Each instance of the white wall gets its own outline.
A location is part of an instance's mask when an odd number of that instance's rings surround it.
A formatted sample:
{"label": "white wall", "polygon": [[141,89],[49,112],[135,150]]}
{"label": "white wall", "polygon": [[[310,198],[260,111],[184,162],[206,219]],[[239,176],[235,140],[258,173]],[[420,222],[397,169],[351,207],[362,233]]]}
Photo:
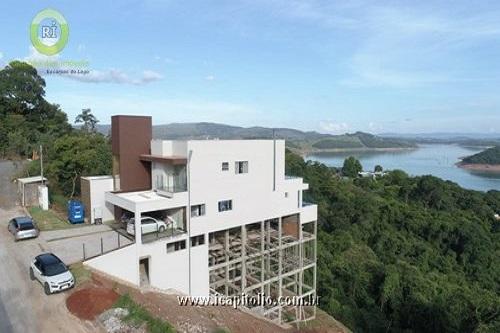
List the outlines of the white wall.
{"label": "white wall", "polygon": [[140,282],[139,277],[139,266],[137,256],[137,248],[135,244],[133,244],[89,260],[85,261],[84,264],[92,268],[107,274],[134,285],[139,286]]}
{"label": "white wall", "polygon": [[209,296],[209,283],[208,260],[208,235],[205,235],[205,244],[193,247],[191,247],[191,294],[194,296]]}
{"label": "white wall", "polygon": [[168,241],[164,240],[157,241],[145,244],[142,244],[140,251],[140,258],[150,257],[149,263],[150,285],[156,288],[165,290],[170,289],[174,289],[184,294],[189,294],[188,267],[189,260],[188,255],[187,243],[186,244],[186,249],[170,253],[166,251],[167,243],[184,239],[187,242],[187,237],[183,235],[184,236],[171,238]]}
{"label": "white wall", "polygon": [[89,219],[90,223],[94,223],[95,219],[95,209],[100,207],[102,216],[102,220],[105,221],[114,220],[114,209],[112,204],[106,201],[105,196],[105,192],[113,191],[114,189],[113,180],[112,176],[96,176],[94,177],[83,177],[89,181],[90,193],[90,199],[91,207],[89,207],[90,213]]}
{"label": "white wall", "polygon": [[[188,149],[193,151],[190,166],[191,205],[206,204],[206,216],[191,218],[191,234],[205,233],[290,214],[298,213],[300,209],[297,199],[297,194],[304,186],[301,179],[291,180],[285,178],[285,142],[281,140],[276,140],[276,160],[273,164],[273,140],[236,140],[200,141],[188,141]],[[233,211],[218,212],[218,201],[230,199],[233,201]],[[241,174],[235,174],[235,161],[248,161],[249,173]],[[229,171],[222,171],[222,162],[229,162]],[[273,175],[276,171],[276,188],[273,192]],[[287,191],[288,197],[284,198]]]}

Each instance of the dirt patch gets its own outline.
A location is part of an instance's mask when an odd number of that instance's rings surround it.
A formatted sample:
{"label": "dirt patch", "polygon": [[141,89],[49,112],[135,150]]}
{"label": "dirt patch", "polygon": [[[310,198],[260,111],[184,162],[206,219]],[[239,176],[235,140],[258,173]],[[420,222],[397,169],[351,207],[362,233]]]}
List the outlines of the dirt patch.
{"label": "dirt patch", "polygon": [[108,288],[96,287],[90,287],[82,289],[76,291],[67,298],[66,303],[68,310],[80,319],[88,320],[92,320],[97,316],[109,308],[115,303],[119,296],[116,292]]}

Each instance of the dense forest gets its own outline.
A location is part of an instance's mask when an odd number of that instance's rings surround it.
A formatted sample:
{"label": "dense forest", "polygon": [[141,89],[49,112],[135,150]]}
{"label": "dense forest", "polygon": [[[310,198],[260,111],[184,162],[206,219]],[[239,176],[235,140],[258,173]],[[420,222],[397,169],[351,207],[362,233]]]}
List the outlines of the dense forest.
{"label": "dense forest", "polygon": [[481,152],[463,159],[462,162],[466,164],[492,164],[490,165],[500,164],[500,146],[494,146],[496,147],[489,148]]}
{"label": "dense forest", "polygon": [[339,177],[338,171],[316,162],[306,162],[299,156],[287,151],[287,174],[302,176],[311,188],[304,195],[304,199],[318,204],[319,219],[318,268],[318,291],[321,307],[356,332],[500,332],[500,223],[493,215],[500,211],[500,191],[491,191],[487,193],[465,190],[454,183],[431,176],[409,177],[405,172],[397,170],[377,179]]}

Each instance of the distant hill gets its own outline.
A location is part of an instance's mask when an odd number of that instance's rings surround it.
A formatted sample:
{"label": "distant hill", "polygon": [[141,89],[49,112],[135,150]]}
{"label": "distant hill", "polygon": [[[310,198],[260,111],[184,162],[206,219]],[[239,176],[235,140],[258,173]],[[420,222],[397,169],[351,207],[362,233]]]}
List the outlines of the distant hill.
{"label": "distant hill", "polygon": [[462,160],[462,163],[469,164],[483,164],[496,165],[500,165],[500,146],[496,146],[485,150],[481,152],[471,156],[467,157]]}
{"label": "distant hill", "polygon": [[478,147],[484,147],[500,145],[500,133],[441,133],[438,132],[434,133],[407,134],[399,133],[384,133],[377,135],[384,138],[391,138],[421,144],[458,144],[463,146]]}
{"label": "distant hill", "polygon": [[[153,138],[171,140],[194,139],[269,139],[273,138],[273,131],[276,138],[281,139],[285,139],[289,148],[296,151],[321,151],[355,149],[372,149],[415,148],[416,144],[404,139],[394,138],[385,138],[362,132],[358,132],[351,134],[336,135],[324,134],[313,131],[303,131],[287,128],[247,127],[248,128],[215,123],[200,122],[202,123],[174,123],[163,125],[157,125],[153,126]],[[108,134],[110,129],[110,125],[97,125],[98,131],[104,134]]]}

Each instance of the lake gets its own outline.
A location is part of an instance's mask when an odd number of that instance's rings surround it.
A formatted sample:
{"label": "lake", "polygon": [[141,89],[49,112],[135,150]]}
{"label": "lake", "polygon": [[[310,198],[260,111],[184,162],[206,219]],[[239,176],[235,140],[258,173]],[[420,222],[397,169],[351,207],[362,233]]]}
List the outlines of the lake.
{"label": "lake", "polygon": [[455,165],[460,158],[480,152],[483,149],[477,148],[471,148],[454,145],[428,144],[430,145],[420,145],[418,149],[410,150],[386,151],[360,151],[319,153],[309,154],[304,158],[321,162],[329,166],[341,167],[345,158],[353,156],[359,159],[365,170],[373,170],[376,164],[381,165],[385,170],[400,169],[411,175],[426,175],[430,174],[440,178],[453,181],[465,188],[477,190],[486,191],[493,189],[500,190],[500,173],[491,173],[467,170],[459,168]]}

